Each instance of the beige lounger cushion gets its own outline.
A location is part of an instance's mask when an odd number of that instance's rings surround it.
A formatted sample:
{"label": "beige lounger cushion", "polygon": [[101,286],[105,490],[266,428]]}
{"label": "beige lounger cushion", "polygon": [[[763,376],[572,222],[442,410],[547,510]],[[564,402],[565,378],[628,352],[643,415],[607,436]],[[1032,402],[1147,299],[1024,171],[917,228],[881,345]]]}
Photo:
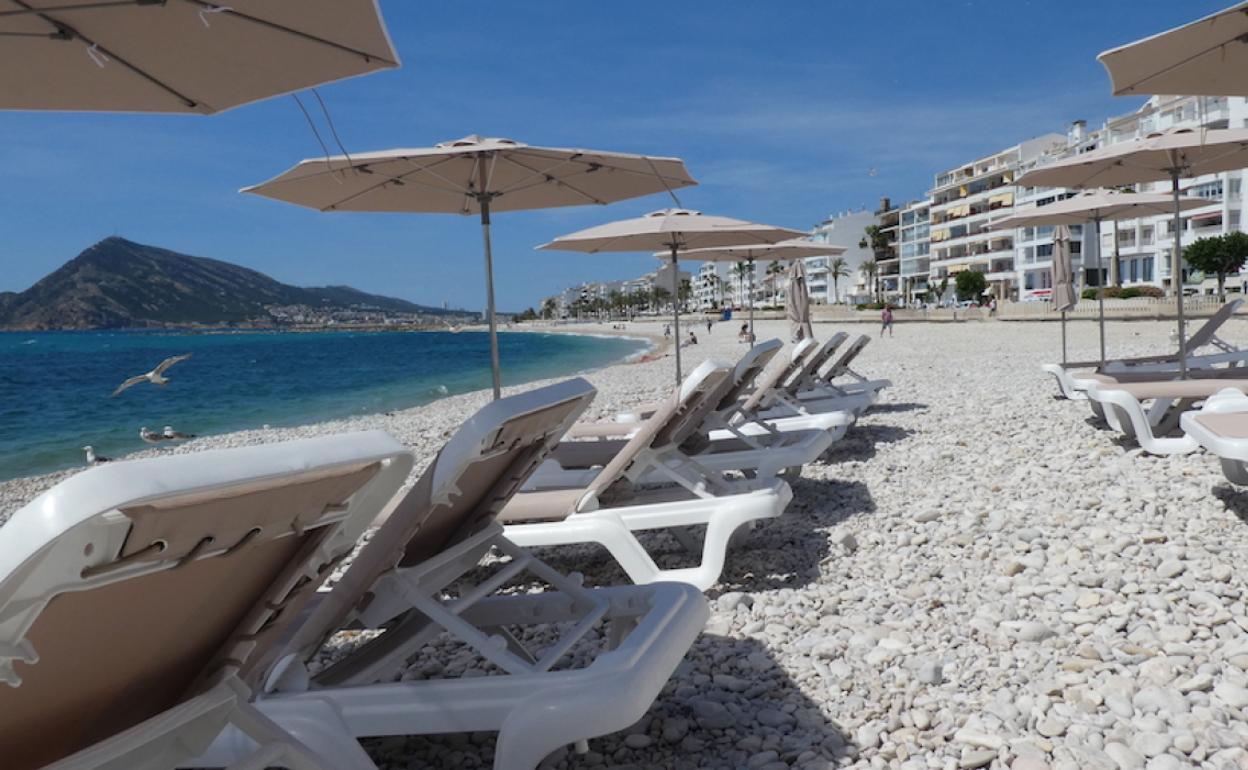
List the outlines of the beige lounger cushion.
{"label": "beige lounger cushion", "polygon": [[[1176,370],[1141,372],[1093,373],[1081,374],[1076,377],[1082,380],[1092,380],[1100,384],[1109,385],[1124,383],[1134,383],[1168,381],[1178,380],[1180,373]],[[1240,379],[1248,375],[1248,369],[1242,368],[1221,368],[1217,369],[1191,369],[1188,373],[1188,379]]]}
{"label": "beige lounger cushion", "polygon": [[[1163,398],[1176,399],[1205,399],[1224,389],[1236,389],[1248,393],[1248,379],[1196,379],[1188,380],[1159,381],[1138,383],[1117,384],[1112,389],[1126,392],[1140,400]],[[1111,388],[1100,388],[1105,391]]]}
{"label": "beige lounger cushion", "polygon": [[546,521],[559,521],[567,518],[577,510],[577,505],[587,492],[587,488],[563,488],[518,492],[505,506],[498,518],[502,523],[512,523]]}
{"label": "beige lounger cushion", "polygon": [[[320,580],[307,581],[284,597],[270,595],[274,586],[304,571],[309,549],[327,529],[321,525],[296,534],[291,522],[316,523],[311,513],[341,504],[372,477],[378,465],[331,474],[318,474],[301,484],[253,485],[237,495],[188,498],[121,512],[135,520],[123,554],[142,553],[142,547],[158,540],[169,543],[162,552],[135,558],[139,562],[190,554],[201,540],[213,537],[209,552],[239,541],[254,527],[265,531],[229,552],[197,559],[142,576],[53,597],[25,636],[40,656],[37,665],[15,664],[23,683],[17,688],[0,685],[0,766],[8,770],[34,770],[98,742],[170,708],[195,692],[203,677],[219,666],[237,634],[245,631],[249,619],[263,624],[259,635],[278,632],[297,612],[297,599],[312,594]],[[265,610],[265,603],[282,603],[278,612]],[[288,496],[294,506],[279,503]]]}
{"label": "beige lounger cushion", "polygon": [[610,437],[626,437],[637,429],[639,423],[601,422],[585,423],[575,425],[565,434],[568,439]]}
{"label": "beige lounger cushion", "polygon": [[1223,438],[1234,439],[1248,439],[1248,413],[1210,413],[1195,415],[1194,420],[1205,428]]}

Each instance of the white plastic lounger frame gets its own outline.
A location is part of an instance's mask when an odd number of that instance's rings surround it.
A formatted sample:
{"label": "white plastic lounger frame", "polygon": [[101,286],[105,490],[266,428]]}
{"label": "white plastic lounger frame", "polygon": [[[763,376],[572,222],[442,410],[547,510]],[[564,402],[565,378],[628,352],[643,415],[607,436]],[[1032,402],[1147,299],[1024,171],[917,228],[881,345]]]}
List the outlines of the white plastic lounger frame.
{"label": "white plastic lounger frame", "polygon": [[[566,469],[557,462],[547,461],[502,516],[507,537],[524,547],[595,543],[605,546],[635,583],[643,584],[661,580],[683,581],[704,590],[712,586],[722,572],[731,535],[742,525],[781,515],[793,495],[787,483],[773,475],[754,479],[730,479],[704,465],[700,455],[694,459],[679,449],[722,396],[732,367],[712,362],[701,366],[682,383],[681,391],[643,424],[636,434],[600,468]],[[666,529],[701,559],[695,568],[660,569],[635,535],[638,531]],[[681,530],[705,524],[706,531],[700,548]],[[563,510],[531,512],[533,508],[546,505],[546,500]]]}
{"label": "white plastic lounger frame", "polygon": [[[1181,413],[1194,404],[1202,401],[1226,389],[1242,390],[1248,386],[1248,380],[1196,379],[1192,380],[1167,380],[1154,383],[1130,383],[1119,385],[1095,384],[1086,391],[1089,398],[1102,406],[1109,421],[1125,435],[1133,439],[1147,452],[1161,455],[1187,453],[1199,449],[1199,444],[1189,436],[1168,437],[1164,435],[1181,424]],[[1153,402],[1147,409],[1142,405],[1145,400]]]}
{"label": "white plastic lounger frame", "polygon": [[1200,409],[1183,413],[1180,423],[1187,436],[1219,458],[1224,475],[1231,482],[1238,485],[1248,485],[1248,411],[1248,395],[1237,389],[1227,389],[1208,398]]}
{"label": "white plastic lounger frame", "polygon": [[[1111,374],[1126,371],[1163,371],[1175,369],[1178,363],[1178,353],[1165,355],[1109,360],[1102,369],[1099,361],[1084,361],[1061,364],[1046,364],[1041,366],[1042,370],[1054,376],[1062,396],[1071,400],[1084,400],[1088,398],[1086,392],[1089,383],[1079,376],[1079,370],[1094,369],[1102,373]],[[1226,303],[1189,338],[1187,346],[1189,368],[1201,368],[1223,363],[1242,363],[1248,360],[1248,350],[1241,350],[1217,336],[1217,332],[1231,317],[1244,301],[1236,299]],[[1222,353],[1201,356],[1193,356],[1194,351],[1207,346],[1213,346]]]}
{"label": "white plastic lounger frame", "polygon": [[233,766],[237,770],[258,770],[275,765],[300,770],[334,770],[311,750],[250,707],[243,677],[263,640],[278,635],[338,560],[347,555],[364,527],[391,501],[413,467],[410,452],[384,433],[374,432],[118,463],[87,470],[62,482],[14,514],[0,532],[0,747],[6,770],[50,769],[169,770],[194,758],[227,724],[251,736],[256,748]]}
{"label": "white plastic lounger frame", "polygon": [[[564,576],[502,536],[502,528],[492,519],[590,402],[595,390],[581,378],[493,401],[465,423],[388,517],[342,577],[285,642],[282,654],[268,671],[255,704],[261,712],[315,748],[337,770],[376,770],[357,737],[497,730],[496,770],[532,770],[546,755],[569,743],[586,750],[586,739],[628,727],[644,714],[706,622],[706,600],[692,587],[673,583],[586,590],[577,576]],[[421,681],[393,681],[397,672],[443,632],[466,645],[499,670],[498,675]],[[314,675],[308,667],[327,636],[340,627],[384,630],[380,634]],[[247,752],[251,742],[238,731],[228,731],[197,764],[216,767]],[[558,669],[568,651],[601,628],[607,643],[584,669]],[[558,638],[539,649],[521,642],[520,627],[561,625]],[[543,593],[496,594],[523,575],[531,575],[554,590]],[[490,552],[505,558],[485,568],[481,559]]]}
{"label": "white plastic lounger frame", "polygon": [[816,377],[806,389],[798,392],[799,397],[805,399],[835,398],[856,395],[868,395],[873,403],[877,400],[881,390],[891,386],[891,381],[884,379],[871,380],[852,369],[851,365],[871,341],[868,335],[860,335],[824,373]]}
{"label": "white plastic lounger frame", "polygon": [[[348,659],[314,680],[300,662],[288,660],[255,704],[261,713],[318,751],[334,770],[378,770],[356,741],[360,737],[497,731],[495,770],[532,770],[549,754],[568,744],[586,751],[586,739],[627,728],[643,716],[705,624],[709,614],[704,598],[691,586],[671,583],[586,590],[576,577],[563,576],[505,538],[494,524],[419,566],[388,572],[374,588],[375,598],[355,620],[365,628],[377,628],[411,609],[414,629],[400,625],[388,632],[402,634],[401,644],[384,645],[376,653]],[[442,632],[448,632],[504,671],[503,675],[420,681],[384,681],[409,658]],[[551,671],[555,663],[588,632],[605,623],[615,646],[583,669]],[[475,568],[492,548],[512,558],[495,575],[448,601],[442,592]],[[526,650],[509,628],[568,622],[572,628],[547,650]],[[254,748],[241,731],[228,730],[198,762],[218,767]],[[549,583],[555,591],[538,594],[491,596],[495,589],[527,570]]]}

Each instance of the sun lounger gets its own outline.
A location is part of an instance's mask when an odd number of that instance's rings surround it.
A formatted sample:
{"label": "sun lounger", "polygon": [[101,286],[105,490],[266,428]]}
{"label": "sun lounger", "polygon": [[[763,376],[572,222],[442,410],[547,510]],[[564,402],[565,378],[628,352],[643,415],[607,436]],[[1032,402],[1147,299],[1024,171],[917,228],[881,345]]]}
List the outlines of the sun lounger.
{"label": "sun lounger", "polygon": [[[772,341],[752,348],[730,372],[728,383],[710,410],[704,410],[700,423],[690,425],[685,439],[674,446],[704,467],[717,472],[737,470],[754,471],[763,476],[774,475],[789,468],[797,468],[815,460],[843,435],[854,419],[850,412],[833,412],[768,421],[751,421],[741,415],[742,394],[780,347],[779,341]],[[567,449],[569,455],[593,460],[578,467],[603,466],[645,424],[641,414],[632,413],[618,416],[615,422],[578,424],[567,434],[574,439],[598,439],[593,447],[575,445]],[[693,388],[707,377],[718,376],[727,365],[708,360],[693,371],[682,386],[682,390]],[[653,415],[656,407],[652,406],[644,413],[647,418]]]}
{"label": "sun lounger", "polygon": [[[876,389],[865,388],[854,392],[821,382],[813,387],[807,387],[802,383],[813,381],[816,369],[805,366],[817,344],[812,340],[804,340],[795,346],[790,363],[765,378],[742,406],[742,413],[756,420],[773,420],[786,417],[805,416],[833,411],[847,411],[857,416],[870,407],[876,399]],[[841,357],[842,361],[851,360],[864,345],[856,342]]]}
{"label": "sun lounger", "polygon": [[1241,390],[1229,389],[1215,394],[1206,399],[1201,409],[1187,412],[1181,416],[1181,427],[1187,436],[1211,453],[1219,457],[1224,476],[1231,482],[1240,485],[1248,485],[1248,396]]}
{"label": "sun lounger", "polygon": [[32,501],[0,529],[0,765],[9,770],[107,768],[111,770],[168,770],[189,763],[227,724],[250,737],[251,756],[240,756],[239,768],[337,769],[249,705],[246,681],[265,642],[279,636],[376,515],[391,501],[412,469],[411,454],[385,433],[371,432],[273,445],[108,464],[75,475]]}
{"label": "sun lounger", "polygon": [[[1248,388],[1248,379],[1206,378],[1196,379],[1117,383],[1096,383],[1087,389],[1088,398],[1099,403],[1121,432],[1136,441],[1143,450],[1155,454],[1171,454],[1192,452],[1200,445],[1189,436],[1170,437],[1166,435],[1179,427],[1181,413],[1219,392],[1229,389],[1243,391]],[[1153,402],[1146,410],[1143,404],[1147,401]]]}
{"label": "sun lounger", "polygon": [[[1042,365],[1042,370],[1053,375],[1058,384],[1061,395],[1067,399],[1082,400],[1087,398],[1086,390],[1092,382],[1080,370],[1094,370],[1099,373],[1113,374],[1127,371],[1140,372],[1177,370],[1179,365],[1178,352],[1157,356],[1111,359],[1102,367],[1100,361],[1084,361]],[[1241,364],[1248,360],[1248,351],[1239,349],[1218,337],[1217,332],[1236,312],[1244,300],[1232,300],[1224,305],[1189,337],[1187,346],[1189,370],[1212,367],[1222,364]],[[1211,346],[1221,352],[1205,355],[1194,355],[1198,350]]]}
{"label": "sun lounger", "polygon": [[817,385],[832,390],[834,396],[838,396],[862,393],[870,393],[874,399],[878,399],[879,391],[891,386],[891,381],[884,379],[871,380],[852,369],[851,365],[871,341],[868,335],[860,335],[829,368],[816,378]]}
{"label": "sun lounger", "polygon": [[[589,403],[595,390],[578,379],[491,402],[460,428],[409,493],[400,499],[332,589],[321,593],[260,673],[256,710],[319,750],[335,770],[377,770],[356,740],[361,737],[497,731],[495,770],[531,770],[553,750],[627,727],[643,716],[709,617],[705,599],[691,586],[673,583],[586,589],[577,577],[564,576],[503,536],[495,517]],[[465,646],[486,675],[413,680],[402,671],[432,646],[449,646],[460,659]],[[196,766],[217,767],[248,751],[251,742],[237,730],[227,730]],[[322,668],[324,641],[340,629],[365,630],[373,637]],[[543,593],[501,591],[525,577],[553,588]],[[574,649],[586,665],[573,665],[567,654]],[[482,558],[492,553],[502,558],[485,565]]]}
{"label": "sun lounger", "polygon": [[[754,479],[729,478],[704,464],[711,458],[690,452],[689,442],[699,442],[698,425],[717,404],[732,370],[726,365],[704,365],[682,383],[681,389],[625,440],[562,442],[547,462],[500,514],[508,537],[524,547],[593,543],[603,544],[636,584],[670,579],[689,583],[703,590],[713,585],[723,569],[729,538],[740,526],[781,515],[793,495],[788,485],[774,475],[774,468],[759,472]],[[698,567],[661,570],[636,537],[638,530],[668,530],[701,557]],[[688,527],[706,526],[705,536],[700,546],[684,536]],[[741,449],[737,459],[752,450],[757,455],[753,464],[768,469],[766,451]]]}

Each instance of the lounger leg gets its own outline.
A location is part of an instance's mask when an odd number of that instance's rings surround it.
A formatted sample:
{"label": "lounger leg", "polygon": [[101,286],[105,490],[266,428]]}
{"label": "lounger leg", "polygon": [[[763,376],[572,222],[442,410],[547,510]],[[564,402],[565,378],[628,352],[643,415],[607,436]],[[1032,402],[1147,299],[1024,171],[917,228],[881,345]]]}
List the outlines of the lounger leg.
{"label": "lounger leg", "polygon": [[1221,466],[1225,477],[1234,484],[1248,486],[1248,469],[1244,461],[1230,458],[1220,458]]}
{"label": "lounger leg", "polygon": [[280,726],[251,705],[241,707],[233,713],[231,720],[238,730],[261,745],[260,749],[241,762],[230,765],[228,770],[263,770],[270,767],[284,767],[290,770],[379,770],[343,721],[340,714],[330,704],[326,703],[314,709],[307,703],[298,721],[291,720]]}

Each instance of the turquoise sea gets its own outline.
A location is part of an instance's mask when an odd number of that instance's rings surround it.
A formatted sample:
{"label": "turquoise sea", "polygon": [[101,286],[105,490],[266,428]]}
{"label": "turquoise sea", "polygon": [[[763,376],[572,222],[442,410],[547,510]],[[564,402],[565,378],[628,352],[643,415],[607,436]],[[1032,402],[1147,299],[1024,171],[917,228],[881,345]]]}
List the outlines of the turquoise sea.
{"label": "turquoise sea", "polygon": [[[490,386],[488,337],[484,332],[302,333],[244,333],[56,332],[52,333],[0,333],[0,480],[84,464],[82,446],[92,444],[98,453],[112,458],[147,446],[138,437],[140,425],[158,431],[168,424],[182,432],[204,435],[271,425],[285,426],[412,407],[446,396]],[[646,342],[631,339],[534,333],[501,333],[500,352],[504,385],[571,374],[606,365],[645,350]],[[185,353],[193,356],[167,371],[171,383],[163,388],[144,383],[110,399],[110,393],[127,377],[149,371],[165,357]]]}

